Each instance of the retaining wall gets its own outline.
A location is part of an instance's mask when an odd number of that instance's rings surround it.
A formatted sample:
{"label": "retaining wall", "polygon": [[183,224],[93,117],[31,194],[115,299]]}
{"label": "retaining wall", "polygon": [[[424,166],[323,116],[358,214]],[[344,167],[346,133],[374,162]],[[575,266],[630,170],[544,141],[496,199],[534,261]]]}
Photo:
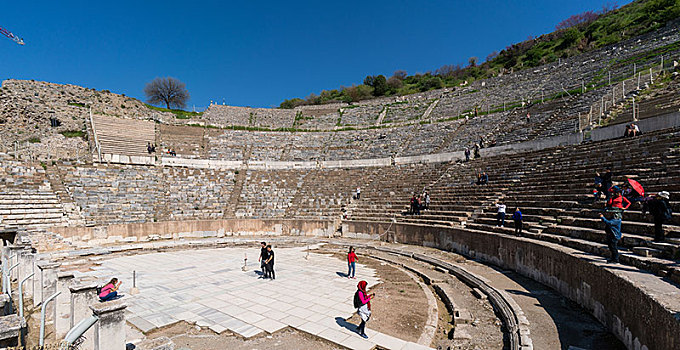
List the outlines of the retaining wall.
{"label": "retaining wall", "polygon": [[173,221],[160,222],[138,223],[88,227],[51,227],[49,231],[60,235],[65,239],[74,243],[81,242],[87,242],[91,244],[98,244],[145,241],[157,239],[201,238],[210,237],[266,235],[321,236],[328,236],[334,232],[334,225],[332,221],[321,220],[251,219],[227,219],[219,220]]}
{"label": "retaining wall", "polygon": [[[655,131],[670,128],[680,127],[680,111],[651,118],[642,119],[636,122],[642,133]],[[594,129],[591,134],[591,141],[598,141],[622,137],[625,131],[625,127],[630,123],[625,123]]]}
{"label": "retaining wall", "polygon": [[[555,244],[539,242],[500,234],[465,229],[394,223],[384,239],[401,243],[427,246],[454,251],[488,263],[515,271],[553,288],[591,313],[631,350],[671,350],[680,348],[680,319],[676,318],[680,313],[677,306],[678,287],[670,284],[655,276],[637,272],[644,280],[636,280],[634,275],[623,266],[619,269],[603,267],[601,260],[581,252]],[[348,222],[343,225],[350,234],[372,235],[385,233],[391,223],[359,222]]]}

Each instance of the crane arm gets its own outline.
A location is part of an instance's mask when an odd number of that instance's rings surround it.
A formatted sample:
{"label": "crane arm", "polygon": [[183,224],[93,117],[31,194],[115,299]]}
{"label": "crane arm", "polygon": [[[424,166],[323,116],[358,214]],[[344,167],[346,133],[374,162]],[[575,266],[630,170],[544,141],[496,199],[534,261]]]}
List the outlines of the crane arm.
{"label": "crane arm", "polygon": [[15,42],[20,45],[25,45],[24,41],[23,40],[6,29],[2,27],[0,27],[0,33],[9,38]]}

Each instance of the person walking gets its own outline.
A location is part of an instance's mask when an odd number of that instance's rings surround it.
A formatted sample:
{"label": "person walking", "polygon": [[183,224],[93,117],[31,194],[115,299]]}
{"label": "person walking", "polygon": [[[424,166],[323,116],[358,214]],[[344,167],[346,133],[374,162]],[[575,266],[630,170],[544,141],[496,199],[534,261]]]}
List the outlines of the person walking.
{"label": "person walking", "polygon": [[672,219],[672,209],[669,202],[670,193],[666,191],[658,192],[655,197],[645,202],[642,210],[642,214],[645,215],[647,211],[653,216],[654,224],[654,241],[659,242],[663,242],[665,239],[665,234],[663,228],[663,223]]}
{"label": "person walking", "polygon": [[356,262],[358,262],[358,260],[355,252],[355,248],[352,246],[350,246],[347,258],[348,264],[348,269],[347,278],[355,279],[356,266]]}
{"label": "person walking", "polygon": [[261,244],[261,251],[258,260],[260,262],[261,266],[261,273],[262,271],[261,277],[263,278],[267,278],[268,274],[266,266],[266,261],[268,258],[269,252],[268,254],[267,246],[266,242],[262,241]]}
{"label": "person walking", "polygon": [[361,191],[360,187],[357,187],[356,192],[356,199],[358,200],[360,199]]}
{"label": "person walking", "polygon": [[271,280],[275,279],[274,264],[274,252],[272,249],[271,245],[267,245],[267,250],[268,256],[266,262],[266,268],[268,276]]}
{"label": "person walking", "polygon": [[497,227],[502,227],[504,226],[506,211],[506,205],[503,204],[499,202],[496,202],[495,206],[497,207]]}
{"label": "person walking", "polygon": [[522,214],[520,210],[520,208],[516,208],[512,216],[514,223],[515,234],[519,237],[522,233],[523,225],[523,221]]}
{"label": "person walking", "polygon": [[606,242],[610,251],[611,256],[608,262],[613,263],[619,263],[618,242],[622,238],[621,227],[621,218],[622,216],[620,212],[615,212],[613,218],[610,220],[605,217],[601,212],[599,215],[600,218],[605,224]]}
{"label": "person walking", "polygon": [[117,291],[122,283],[122,281],[120,281],[116,278],[112,278],[109,283],[102,287],[98,295],[101,302],[104,302],[116,299],[118,295]]}
{"label": "person walking", "polygon": [[366,324],[370,318],[371,314],[371,305],[370,301],[375,297],[375,292],[369,295],[366,290],[367,286],[367,282],[362,280],[358,283],[357,288],[354,297],[354,307],[357,308],[357,312],[361,319],[361,322],[357,328],[357,331],[362,338],[369,338],[365,333],[365,328]]}
{"label": "person walking", "polygon": [[469,148],[470,147],[465,147],[464,153],[465,155],[465,159],[466,157],[465,161],[468,162],[470,161],[470,158],[471,152]]}
{"label": "person walking", "polygon": [[430,202],[430,196],[428,191],[426,191],[424,195],[425,207],[426,210],[429,210]]}

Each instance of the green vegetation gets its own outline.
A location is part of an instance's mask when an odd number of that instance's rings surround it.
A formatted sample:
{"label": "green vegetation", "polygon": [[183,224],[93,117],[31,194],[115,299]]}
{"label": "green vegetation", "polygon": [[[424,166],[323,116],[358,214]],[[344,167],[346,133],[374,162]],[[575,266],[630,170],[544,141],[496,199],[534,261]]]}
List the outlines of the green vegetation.
{"label": "green vegetation", "polygon": [[202,115],[202,112],[194,112],[186,111],[178,109],[171,109],[153,106],[148,104],[144,104],[150,109],[162,112],[168,112],[173,113],[176,117],[178,119],[190,119],[193,117]]}
{"label": "green vegetation", "polygon": [[87,134],[86,133],[86,132],[79,130],[72,130],[68,131],[64,131],[60,132],[64,137],[68,138],[72,138],[79,137],[85,139]]}
{"label": "green vegetation", "polygon": [[[363,84],[331,90],[324,90],[319,95],[311,94],[304,99],[296,98],[285,100],[280,104],[280,108],[292,108],[302,105],[313,105],[338,102],[355,102],[376,97],[405,95],[439,88],[463,86],[471,81],[492,77],[507,71],[531,68],[573,56],[659,29],[680,17],[680,0],[637,0],[619,9],[613,8],[604,8],[599,12],[589,11],[575,15],[558,24],[554,32],[511,45],[499,52],[492,52],[481,65],[476,57],[470,58],[466,67],[459,65],[446,65],[427,73],[408,76],[405,71],[397,71],[387,80],[383,75],[369,75],[364,79]],[[641,62],[677,48],[680,43],[675,43],[664,47],[614,64],[631,64],[637,61]],[[605,73],[600,71],[599,79],[603,81]]]}
{"label": "green vegetation", "polygon": [[78,107],[85,108],[87,107],[86,104],[82,103],[74,102],[69,102],[68,105]]}
{"label": "green vegetation", "polygon": [[29,138],[28,141],[30,143],[39,143],[41,142],[40,138],[34,136],[34,137]]}

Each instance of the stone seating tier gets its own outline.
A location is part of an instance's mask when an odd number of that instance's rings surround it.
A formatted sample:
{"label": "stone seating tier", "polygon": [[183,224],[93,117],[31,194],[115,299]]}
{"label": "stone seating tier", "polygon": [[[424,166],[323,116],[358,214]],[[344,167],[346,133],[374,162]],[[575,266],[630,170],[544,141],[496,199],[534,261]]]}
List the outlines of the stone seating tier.
{"label": "stone seating tier", "polygon": [[104,116],[94,114],[93,118],[95,129],[102,154],[126,155],[131,156],[148,156],[147,143],[155,143],[155,125],[153,122]]}

